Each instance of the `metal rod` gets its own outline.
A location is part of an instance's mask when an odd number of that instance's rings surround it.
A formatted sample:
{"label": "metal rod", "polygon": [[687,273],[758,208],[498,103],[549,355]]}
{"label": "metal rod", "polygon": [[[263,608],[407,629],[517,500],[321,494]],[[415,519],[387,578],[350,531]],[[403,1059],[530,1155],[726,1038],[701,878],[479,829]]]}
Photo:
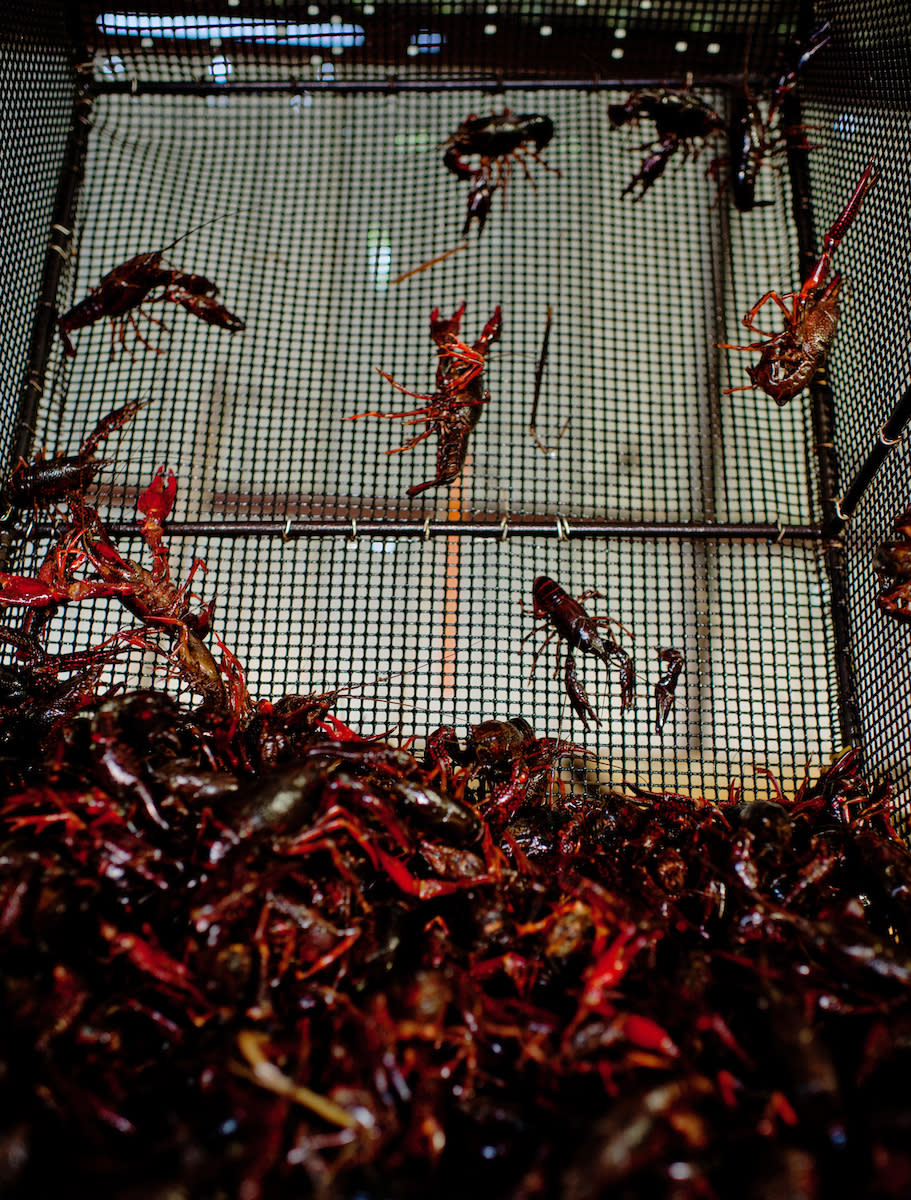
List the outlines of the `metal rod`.
{"label": "metal rod", "polygon": [[[454,536],[483,537],[506,539],[516,537],[630,538],[677,538],[697,540],[810,541],[822,540],[822,528],[816,525],[787,526],[765,523],[661,522],[608,521],[596,519],[569,520],[562,517],[525,518],[518,516],[504,520],[421,520],[344,519],[322,520],[261,520],[177,521],[166,524],[168,537],[277,537],[288,540],[316,537],[382,538]],[[104,521],[105,530],[115,537],[139,536],[137,524],[132,521]],[[49,522],[33,524],[30,533],[33,538],[51,537],[55,529]]]}
{"label": "metal rod", "polygon": [[[833,629],[837,711],[842,742],[849,745],[859,745],[860,731],[855,701],[855,687],[850,645],[850,622],[842,547],[837,538],[831,537],[825,541],[824,560],[830,588]],[[828,380],[818,371],[810,385],[811,415],[817,462],[820,500],[823,516],[822,528],[827,530],[836,514],[836,499],[838,492],[838,463],[834,445],[833,399]],[[793,210],[800,254],[800,278],[803,283],[810,275],[818,257],[810,192],[810,182],[807,150],[789,143],[787,155],[792,185]],[[797,94],[791,93],[782,104],[782,124],[784,128],[799,129],[803,120]]]}
{"label": "metal rod", "polygon": [[833,514],[824,527],[825,537],[837,537],[854,513],[861,499],[888,455],[901,440],[906,425],[911,417],[911,388],[909,388],[895,406],[890,415],[877,432],[877,441],[870,452],[841,499],[836,501]]}
{"label": "metal rod", "polygon": [[[33,446],[38,408],[44,391],[47,366],[56,329],[56,298],[60,279],[72,237],[78,187],[82,174],[89,129],[89,115],[91,103],[81,92],[75,101],[52,213],[52,217],[24,378],[20,396],[15,435],[11,449],[10,466],[29,455]],[[0,538],[0,564],[4,563],[9,551],[9,539],[5,532]]]}
{"label": "metal rod", "polygon": [[[386,78],[366,81],[320,80],[305,81],[300,79],[224,82],[157,80],[100,80],[91,84],[94,95],[194,95],[203,96],[243,94],[288,93],[293,94],[322,92],[348,94],[413,92],[421,93],[482,91],[496,93],[514,90],[533,92],[556,91],[580,91],[591,92],[655,88],[681,89],[688,86],[705,89],[743,87],[743,75],[720,74],[688,81],[686,77],[543,79],[502,78],[493,76],[442,80],[406,80],[391,75]],[[758,85],[765,80],[751,80]]]}

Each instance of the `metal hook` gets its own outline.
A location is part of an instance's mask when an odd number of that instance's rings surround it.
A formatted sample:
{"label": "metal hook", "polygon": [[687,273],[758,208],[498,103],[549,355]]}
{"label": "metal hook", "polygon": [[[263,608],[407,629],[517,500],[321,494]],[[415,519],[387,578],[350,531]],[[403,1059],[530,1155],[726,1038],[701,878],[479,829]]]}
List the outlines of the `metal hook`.
{"label": "metal hook", "polygon": [[423,538],[426,542],[430,537],[430,517],[426,516],[423,525]]}
{"label": "metal hook", "polygon": [[903,438],[903,431],[893,438],[889,438],[884,434],[885,425],[881,425],[878,431],[878,436],[880,443],[886,446],[892,446],[898,444]]}
{"label": "metal hook", "polygon": [[351,541],[355,541],[357,538],[357,521],[354,517],[351,520],[351,533],[347,536],[347,540]]}
{"label": "metal hook", "polygon": [[292,519],[288,517],[282,530],[281,537],[283,542],[287,542],[289,540],[289,536],[292,523]]}
{"label": "metal hook", "polygon": [[508,516],[504,516],[501,522],[501,535],[500,540],[504,541],[507,539],[509,531],[508,526]]}
{"label": "metal hook", "polygon": [[566,519],[558,514],[555,519],[557,531],[557,536],[559,540],[568,540],[570,536],[570,528]]}

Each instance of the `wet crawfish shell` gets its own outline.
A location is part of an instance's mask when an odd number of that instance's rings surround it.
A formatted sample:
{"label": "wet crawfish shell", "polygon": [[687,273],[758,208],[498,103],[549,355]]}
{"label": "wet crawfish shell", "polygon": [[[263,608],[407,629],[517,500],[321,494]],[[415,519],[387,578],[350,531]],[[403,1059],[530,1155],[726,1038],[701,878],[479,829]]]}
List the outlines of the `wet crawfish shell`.
{"label": "wet crawfish shell", "polygon": [[313,762],[273,771],[243,790],[229,820],[232,828],[242,838],[263,834],[280,837],[295,834],[313,819],[319,807],[326,779],[324,769]]}
{"label": "wet crawfish shell", "polygon": [[754,835],[759,854],[764,858],[778,857],[790,844],[792,826],[790,816],[785,808],[776,802],[762,799],[757,799],[740,804],[735,813],[740,826]]}
{"label": "wet crawfish shell", "polygon": [[396,780],[394,792],[397,804],[404,814],[422,829],[450,843],[461,846],[475,844],[483,835],[484,824],[474,810],[462,803],[428,788],[406,780]]}

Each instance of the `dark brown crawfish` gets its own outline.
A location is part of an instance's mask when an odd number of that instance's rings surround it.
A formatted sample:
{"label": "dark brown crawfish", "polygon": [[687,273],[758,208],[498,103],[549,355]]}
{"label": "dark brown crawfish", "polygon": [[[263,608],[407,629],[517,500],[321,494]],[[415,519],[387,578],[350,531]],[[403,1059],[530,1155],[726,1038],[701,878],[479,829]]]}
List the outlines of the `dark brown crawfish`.
{"label": "dark brown crawfish", "polygon": [[666,664],[666,668],[655,684],[654,692],[656,705],[656,732],[660,733],[666,721],[674,702],[676,686],[683,667],[683,656],[681,652],[672,648],[662,648],[657,652],[661,661]]}
{"label": "dark brown crawfish", "polygon": [[75,455],[56,454],[48,460],[41,451],[30,463],[22,460],[14,467],[2,499],[12,508],[48,507],[68,495],[81,495],[108,462],[95,458],[98,446],[116,431],[124,426],[144,406],[142,402],[130,402],[103,417],[81,444]]}
{"label": "dark brown crawfish", "polygon": [[639,200],[663,173],[671,157],[680,149],[684,158],[698,156],[705,140],[724,131],[724,121],[716,111],[691,92],[661,88],[657,89],[633,89],[625,103],[608,105],[608,118],[613,127],[618,128],[626,124],[636,125],[643,116],[655,124],[656,137],[639,148],[649,152],[640,169],[623,190],[622,195],[633,194],[634,199]]}
{"label": "dark brown crawfish", "polygon": [[[125,334],[127,323],[131,326],[138,341],[156,353],[161,353],[160,349],[152,346],[139,332],[132,311],[145,303],[172,302],[178,304],[202,321],[235,332],[244,328],[244,322],[215,300],[218,290],[216,284],[202,276],[162,266],[164,254],[178,243],[212,222],[208,221],[180,236],[167,246],[155,251],[136,255],[107,273],[87,296],[57,320],[66,356],[75,356],[76,350],[69,334],[106,317],[110,318],[114,329],[119,328],[120,345],[125,348]],[[160,295],[149,297],[149,293],[158,288],[164,289]],[[158,325],[163,323],[144,314]]]}
{"label": "dark brown crawfish", "polygon": [[470,772],[479,774],[487,791],[485,817],[491,823],[506,825],[524,804],[539,800],[551,784],[558,760],[567,757],[590,757],[590,752],[567,741],[550,738],[537,738],[528,722],[520,716],[513,716],[508,721],[487,720],[470,727],[465,750]]}
{"label": "dark brown crawfish", "polygon": [[458,333],[465,307],[464,302],[451,318],[442,320],[436,307],[430,315],[431,336],[439,348],[435,392],[431,395],[413,393],[404,388],[383,371],[378,372],[400,392],[429,402],[426,408],[390,414],[374,411],[357,414],[346,419],[355,420],[367,416],[389,419],[408,419],[407,424],[425,423],[428,428],[401,446],[385,453],[390,454],[410,449],[435,432],[439,438],[436,460],[436,473],[433,478],[407,488],[407,495],[412,497],[430,488],[452,483],[459,477],[466,459],[469,435],[480,418],[481,408],[490,398],[482,383],[486,357],[491,343],[499,338],[502,326],[501,309],[497,306],[476,342],[471,347],[459,340]]}
{"label": "dark brown crawfish", "polygon": [[[721,182],[721,188],[729,187],[735,208],[744,212],[770,202],[755,200],[756,178],[764,161],[787,148],[787,137],[777,129],[778,113],[786,97],[796,85],[799,74],[815,54],[829,43],[829,27],[827,23],[811,35],[793,67],[781,75],[768,101],[767,115],[763,117],[762,105],[746,85],[733,95],[727,120],[700,98],[688,90],[666,89],[633,89],[625,103],[608,105],[609,122],[616,128],[645,118],[654,122],[656,137],[639,148],[648,154],[639,171],[623,190],[623,195],[632,193],[639,200],[663,173],[671,157],[680,150],[684,159],[698,156],[706,139],[727,135],[728,154],[712,160],[708,172]],[[802,148],[809,149],[804,140]]]}
{"label": "dark brown crawfish", "polygon": [[780,76],[769,100],[765,120],[759,102],[746,85],[733,96],[727,128],[728,158],[716,160],[715,167],[727,166],[726,177],[735,207],[742,212],[770,204],[772,201],[757,201],[755,197],[757,176],[765,160],[790,148],[811,150],[800,127],[782,130],[778,126],[779,111],[789,93],[795,88],[800,73],[814,56],[827,45],[831,38],[830,27],[827,22],[812,34],[800,49],[794,65]]}
{"label": "dark brown crawfish", "polygon": [[[598,632],[616,621],[608,617],[591,617],[582,606],[582,601],[595,597],[603,598],[602,594],[594,590],[585,592],[577,600],[570,596],[552,579],[540,575],[533,584],[533,617],[546,619],[552,630],[533,657],[532,672],[542,651],[555,636],[566,642],[568,647],[596,657],[608,666],[616,666],[620,672],[621,692],[621,712],[629,709],[634,703],[635,674],[632,660],[610,636]],[[588,730],[587,717],[601,724],[576,676],[575,660],[569,652],[565,660],[564,675],[565,689],[573,709]],[[545,625],[532,631],[523,641],[544,629]]]}
{"label": "dark brown crawfish", "polygon": [[[866,168],[851,198],[824,238],[822,255],[799,292],[782,295],[774,291],[767,292],[743,317],[743,325],[749,330],[760,335],[763,340],[746,345],[721,344],[720,347],[740,351],[761,350],[760,359],[756,366],[746,368],[752,384],[724,390],[726,394],[759,387],[782,406],[802,391],[825,361],[834,339],[839,312],[838,299],[842,276],[838,274],[824,287],[834,253],[855,216],[865,195],[878,177],[878,167],[871,161]],[[759,311],[770,301],[776,304],[785,317],[785,328],[777,334],[766,334],[755,324]]]}
{"label": "dark brown crawfish", "polygon": [[[550,118],[536,114],[514,114],[508,109],[501,113],[480,117],[471,113],[447,139],[443,162],[449,170],[461,178],[470,181],[467,214],[461,236],[467,237],[473,220],[477,220],[479,233],[483,230],[493,194],[501,185],[505,191],[514,158],[520,163],[527,179],[534,183],[524,157],[530,157],[546,169],[560,175],[559,170],[548,165],[539,154],[554,136],[554,127]],[[480,158],[479,168],[473,168],[465,160],[465,156],[476,156]]]}

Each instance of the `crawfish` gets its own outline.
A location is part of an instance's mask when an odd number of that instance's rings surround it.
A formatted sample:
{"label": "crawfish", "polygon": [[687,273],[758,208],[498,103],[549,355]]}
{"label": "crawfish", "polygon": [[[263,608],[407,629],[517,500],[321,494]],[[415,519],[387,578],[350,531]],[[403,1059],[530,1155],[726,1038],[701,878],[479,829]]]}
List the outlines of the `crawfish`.
{"label": "crawfish", "polygon": [[[163,468],[159,468],[152,482],[139,498],[138,507],[143,516],[139,531],[154,557],[151,571],[116,550],[94,509],[71,501],[85,555],[102,581],[143,624],[150,627],[163,627],[178,644],[174,654],[178,671],[190,686],[202,693],[219,708],[229,707],[222,675],[229,676],[238,704],[246,704],[246,695],[241,679],[232,675],[233,657],[226,652],[227,665],[220,669],[203,640],[209,630],[213,603],[195,611],[191,608],[189,588],[196,571],[206,567],[201,559],[194,560],[185,583],[178,585],[171,579],[168,561],[168,552],[163,540],[163,522],[170,511],[176,494],[176,481],[172,472],[164,483]],[[150,644],[138,636],[134,641],[148,650]]]}
{"label": "crawfish", "polygon": [[514,716],[505,721],[487,720],[470,727],[466,749],[471,771],[479,774],[487,786],[487,821],[498,820],[506,824],[526,802],[539,799],[552,781],[557,760],[566,756],[589,757],[592,753],[567,741],[549,738],[537,738],[528,722],[520,716]]}
{"label": "crawfish", "polygon": [[[822,254],[800,291],[781,295],[773,290],[766,293],[743,318],[743,325],[764,339],[747,345],[720,344],[720,347],[740,351],[761,350],[759,363],[746,369],[752,384],[725,390],[725,394],[759,387],[782,406],[801,392],[824,362],[833,343],[839,314],[838,297],[842,277],[838,274],[824,287],[834,253],[855,216],[864,197],[878,177],[878,168],[872,160],[867,166],[847,205],[825,235]],[[785,328],[777,334],[765,334],[755,323],[758,313],[770,300],[777,305],[785,317]]]}
{"label": "crawfish", "polygon": [[658,651],[659,657],[663,663],[667,664],[665,670],[655,684],[654,691],[656,706],[656,732],[661,733],[674,702],[676,686],[683,667],[683,656],[680,651],[670,648],[663,648]]}
{"label": "crawfish", "polygon": [[[539,655],[554,637],[566,641],[568,647],[596,657],[606,665],[615,665],[619,669],[621,686],[621,711],[627,711],[634,703],[635,672],[631,658],[607,633],[600,634],[598,630],[616,622],[611,617],[591,617],[582,606],[582,602],[591,598],[604,598],[600,592],[589,590],[574,600],[552,579],[540,575],[533,584],[533,617],[545,617],[548,623],[534,630],[523,638],[523,642],[549,625],[553,628],[534,656],[531,670],[533,674]],[[600,721],[577,678],[573,654],[568,652],[565,660],[564,675],[565,689],[573,709],[582,721],[584,728],[588,730],[587,717],[599,725]]]}
{"label": "crawfish", "polygon": [[[470,180],[467,214],[461,236],[467,237],[473,220],[477,220],[479,233],[483,230],[494,192],[502,185],[504,192],[511,172],[513,158],[520,163],[527,179],[534,184],[524,156],[530,157],[546,169],[560,176],[560,171],[546,163],[540,153],[554,136],[554,124],[548,117],[536,114],[515,114],[508,110],[486,116],[469,115],[447,139],[443,160],[446,167],[460,178]],[[480,167],[472,168],[465,160],[465,156],[480,156]]]}
{"label": "crawfish", "polygon": [[355,420],[367,415],[389,420],[412,418],[407,424],[425,423],[427,428],[401,446],[385,453],[390,454],[410,449],[435,432],[439,438],[436,459],[436,474],[432,479],[408,487],[407,496],[412,497],[430,488],[452,483],[460,476],[466,459],[469,435],[480,418],[482,406],[490,401],[489,393],[483,388],[482,378],[487,354],[491,343],[499,338],[502,326],[501,309],[497,306],[476,342],[471,347],[459,340],[458,334],[465,307],[464,302],[450,319],[440,318],[438,308],[433,309],[430,320],[431,335],[438,348],[436,391],[430,395],[409,392],[383,371],[378,372],[398,390],[415,398],[429,401],[426,408],[390,414],[373,411],[357,414],[346,419]]}
{"label": "crawfish", "polygon": [[129,402],[102,418],[82,443],[75,455],[56,454],[48,460],[41,451],[32,462],[20,461],[13,470],[2,497],[11,508],[47,507],[68,495],[81,495],[93,481],[95,476],[110,463],[96,458],[98,446],[117,430],[122,429],[143,406],[144,402]]}
{"label": "crawfish", "polygon": [[724,120],[715,110],[688,90],[656,89],[633,89],[625,103],[608,105],[608,116],[611,126],[618,128],[629,123],[636,125],[643,116],[655,124],[656,137],[639,148],[649,152],[638,172],[623,190],[622,195],[632,194],[639,200],[663,173],[671,157],[680,149],[684,159],[698,156],[705,140],[724,131]]}
{"label": "crawfish", "polygon": [[[235,332],[245,328],[244,322],[215,299],[218,292],[217,285],[205,277],[162,265],[165,252],[213,221],[207,221],[177,238],[170,244],[156,251],[136,255],[106,274],[88,295],[57,320],[66,355],[72,357],[76,352],[70,333],[109,316],[113,330],[118,328],[121,347],[126,348],[125,334],[127,323],[131,326],[138,341],[156,353],[161,353],[160,348],[153,347],[139,332],[132,310],[146,303],[170,302],[178,304],[202,321]],[[149,293],[158,288],[164,289],[160,295],[149,298]],[[159,325],[163,323],[145,313],[148,319]]]}
{"label": "crawfish", "polygon": [[747,86],[733,97],[727,129],[728,158],[716,160],[714,168],[726,163],[728,180],[735,208],[743,212],[767,205],[772,202],[755,200],[756,177],[765,159],[789,148],[807,150],[811,149],[799,128],[800,140],[788,139],[794,130],[775,130],[775,126],[779,111],[786,98],[796,85],[800,73],[815,54],[824,48],[830,40],[829,26],[828,22],[812,34],[800,51],[794,66],[781,75],[769,99],[767,115],[763,120],[760,105]]}

